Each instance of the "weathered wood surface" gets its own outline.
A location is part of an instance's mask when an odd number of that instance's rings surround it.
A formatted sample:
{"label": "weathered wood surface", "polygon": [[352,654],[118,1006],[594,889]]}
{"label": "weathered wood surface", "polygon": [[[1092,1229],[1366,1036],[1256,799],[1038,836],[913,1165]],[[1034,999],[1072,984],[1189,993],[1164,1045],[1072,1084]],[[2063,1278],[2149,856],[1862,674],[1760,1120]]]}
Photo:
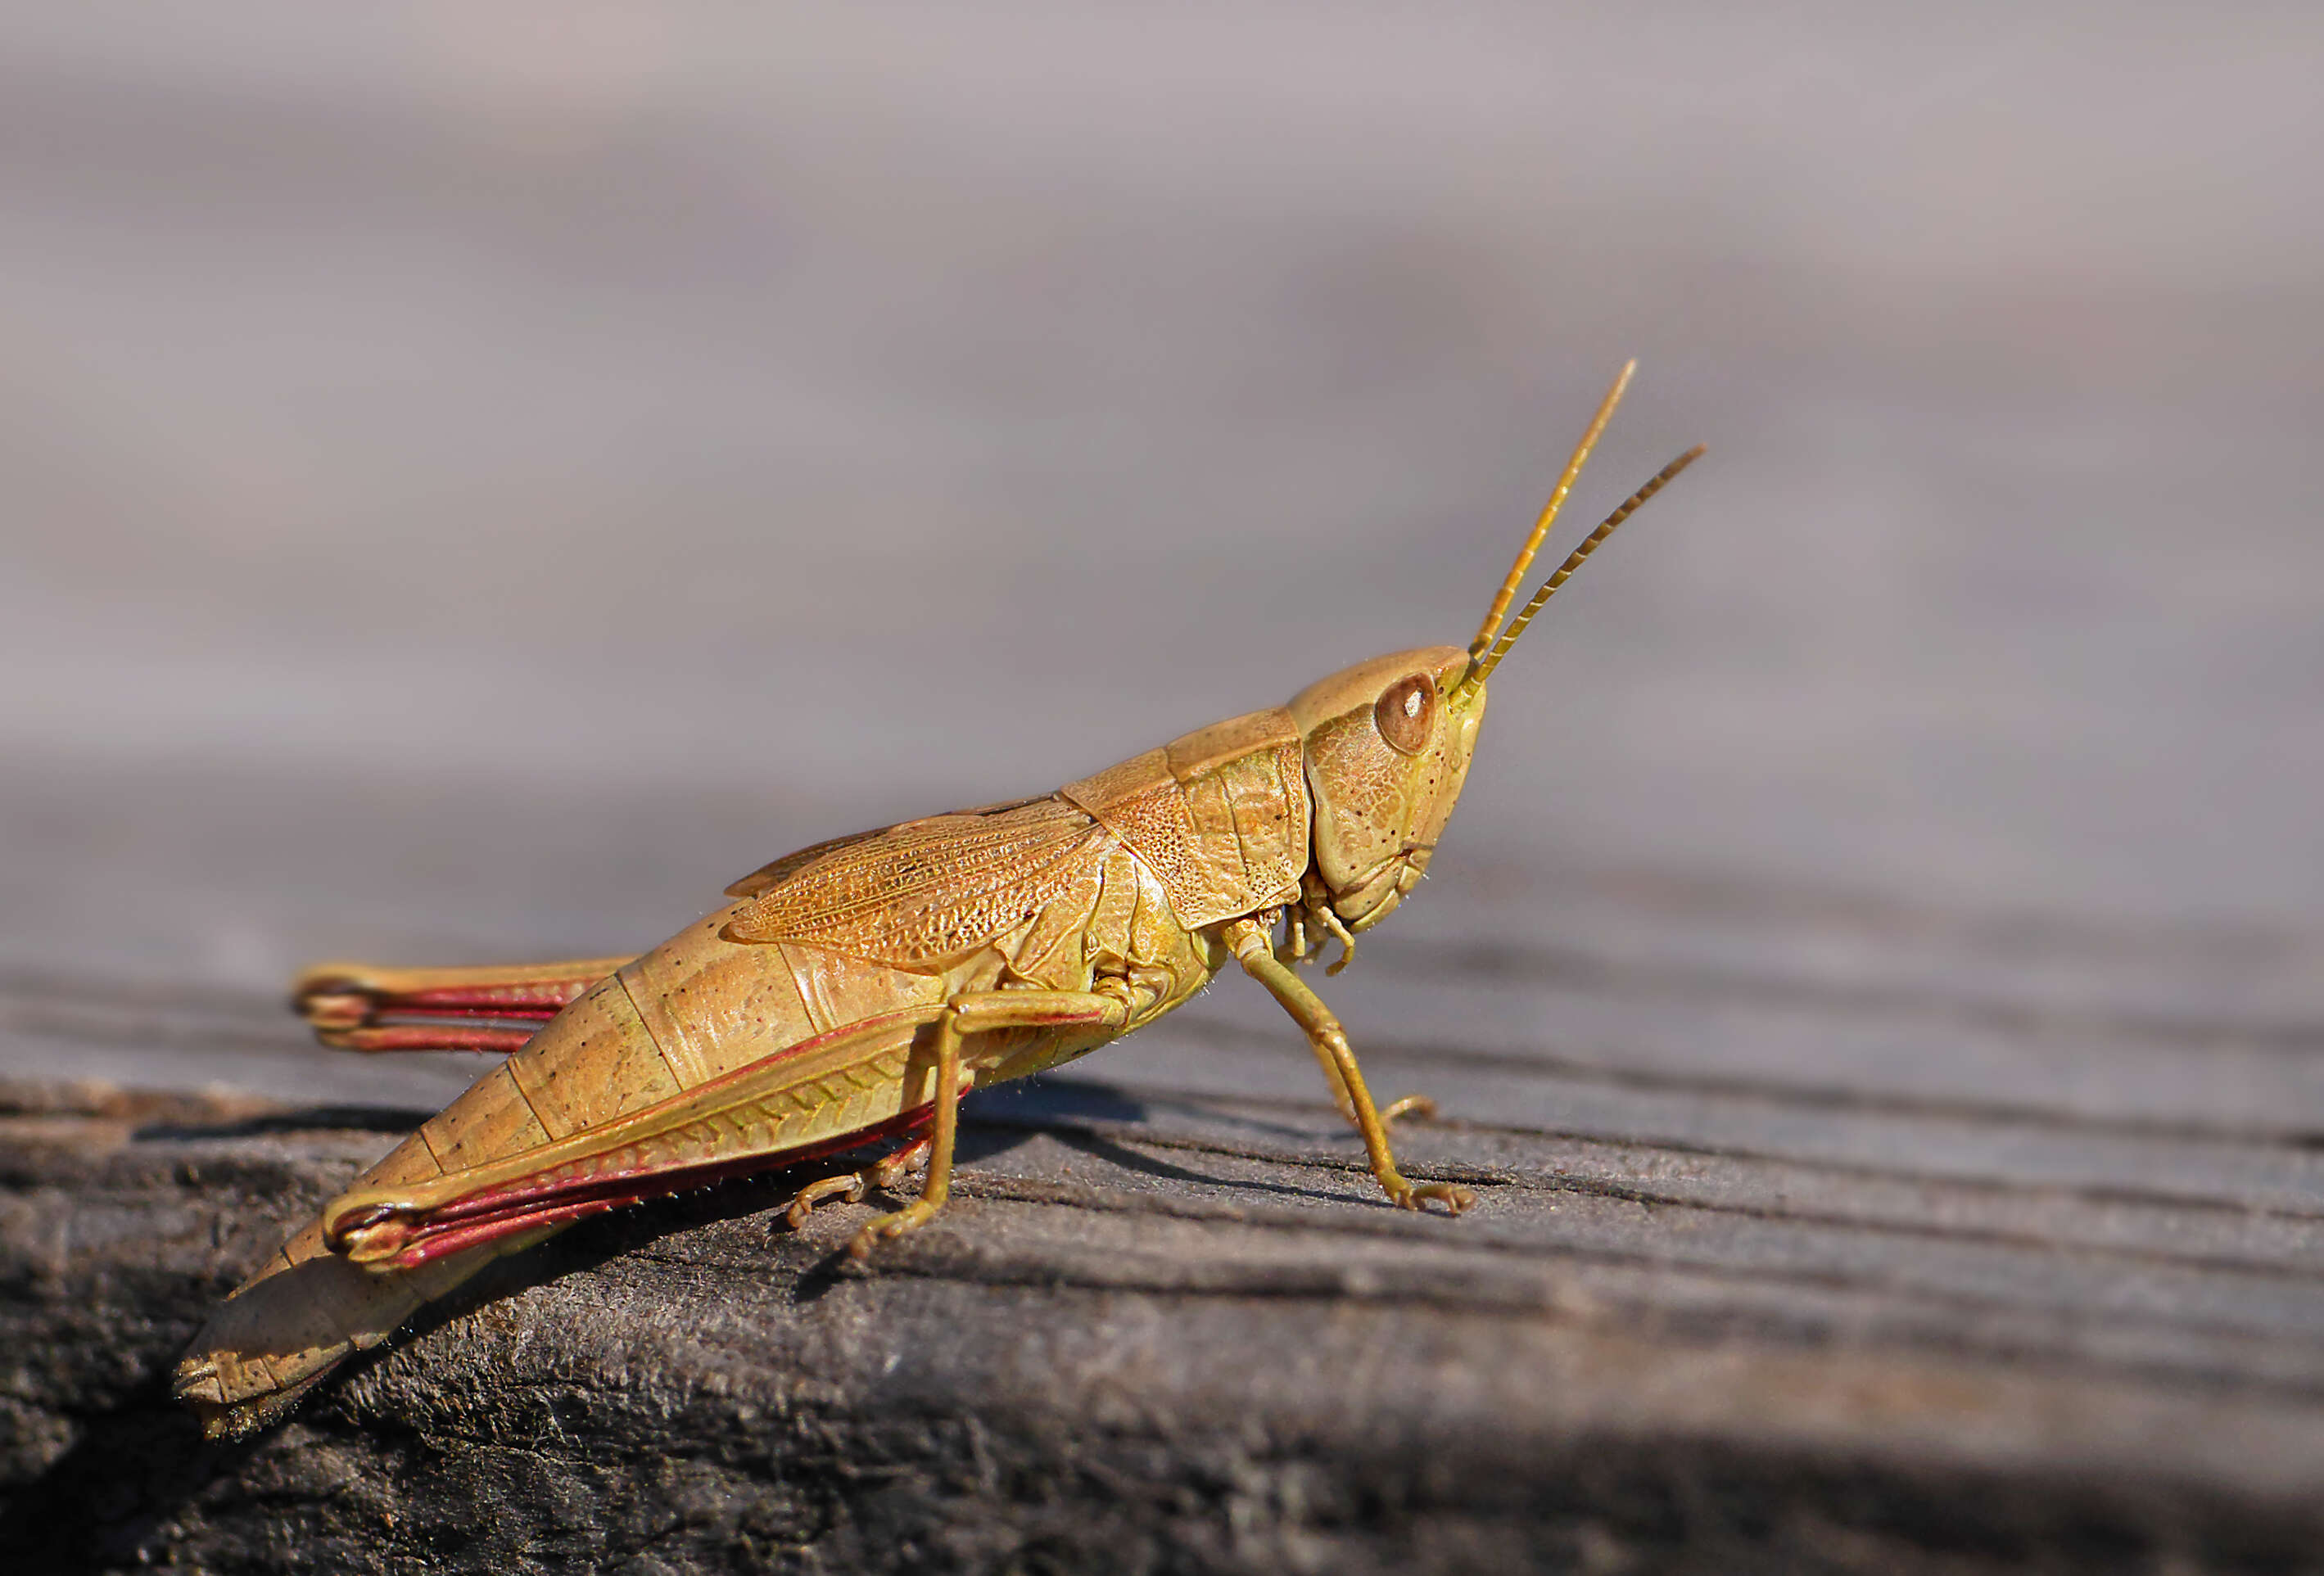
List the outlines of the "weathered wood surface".
{"label": "weathered wood surface", "polygon": [[[593,1224],[514,1261],[255,1445],[204,1449],[163,1398],[161,1375],[208,1303],[421,1111],[20,1085],[1,1130],[10,1541],[67,1562],[452,1569],[960,1568],[2154,1570],[2306,1569],[2324,1545],[2324,1024],[2240,1004],[2315,977],[2313,945],[1962,916],[1571,871],[1525,939],[1379,938],[1344,985],[1377,1084],[1436,1093],[1453,1119],[1406,1129],[1408,1174],[1473,1184],[1482,1203],[1459,1222],[1383,1208],[1290,1032],[1213,999],[1074,1072],[973,1102],[959,1207],[861,1274],[834,1258],[860,1210],[835,1208],[794,1236],[777,1212],[797,1175],[740,1183]],[[16,1057],[168,1056],[221,1044],[276,1064],[281,1087],[328,1091],[344,1061],[300,1047],[269,1000],[15,977],[4,998]]]}
{"label": "weathered wood surface", "polygon": [[[498,9],[218,5],[0,9],[0,1569],[1023,1569],[2210,1571],[2314,1564],[2324,1487],[2324,646],[2319,36],[2313,7],[2040,7],[1476,9],[1458,26],[1410,6],[1065,7],[578,8],[569,29],[503,24]],[[1711,455],[1592,565],[1498,685],[1477,770],[1429,886],[1330,988],[1380,1090],[1436,1094],[1451,1120],[1405,1131],[1416,1173],[1477,1180],[1473,1219],[1409,1220],[1376,1204],[1280,1014],[1231,981],[1171,1024],[1019,1098],[977,1101],[961,1205],[862,1276],[827,1265],[855,1210],[780,1232],[772,1178],[594,1223],[505,1270],[253,1445],[203,1451],[159,1385],[205,1308],[290,1224],[476,1064],[328,1057],[300,1043],[275,993],[318,956],[427,963],[607,954],[656,941],[766,858],[877,822],[1044,790],[1378,650],[1463,637],[1603,378],[1628,354],[1645,366],[1576,502],[1604,504],[1692,440]]]}

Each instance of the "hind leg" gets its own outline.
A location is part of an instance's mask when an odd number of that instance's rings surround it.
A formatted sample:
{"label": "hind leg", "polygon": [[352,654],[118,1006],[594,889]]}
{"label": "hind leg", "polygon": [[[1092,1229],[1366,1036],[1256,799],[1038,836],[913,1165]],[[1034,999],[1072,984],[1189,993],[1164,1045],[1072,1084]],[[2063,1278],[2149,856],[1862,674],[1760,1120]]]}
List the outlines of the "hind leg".
{"label": "hind leg", "polygon": [[619,956],[533,964],[432,968],[383,968],[357,963],[327,963],[306,970],[294,983],[292,1004],[329,1046],[363,1051],[441,1050],[514,1051],[560,1009],[632,960]]}

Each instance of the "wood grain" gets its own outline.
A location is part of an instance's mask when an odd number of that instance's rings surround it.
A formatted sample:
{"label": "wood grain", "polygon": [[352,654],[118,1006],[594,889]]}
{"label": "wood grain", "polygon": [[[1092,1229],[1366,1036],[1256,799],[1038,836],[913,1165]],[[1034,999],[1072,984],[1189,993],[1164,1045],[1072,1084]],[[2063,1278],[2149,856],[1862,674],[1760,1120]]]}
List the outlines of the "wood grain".
{"label": "wood grain", "polygon": [[[276,1433],[241,1452],[197,1449],[158,1381],[213,1295],[424,1111],[19,1084],[5,1119],[5,1314],[15,1366],[9,1530],[67,1563],[222,1560],[275,1545],[347,1569],[617,1562],[906,1569],[936,1558],[971,1568],[1918,1570],[2295,1569],[2313,1556],[2324,1460],[2324,1106],[2306,1069],[2314,1023],[2215,989],[2219,959],[2150,933],[2052,921],[1886,907],[1886,930],[1826,894],[1770,888],[1679,903],[1669,882],[1600,871],[1523,941],[1373,938],[1342,992],[1376,1085],[1436,1094],[1448,1118],[1399,1131],[1407,1175],[1475,1187],[1479,1207],[1458,1222],[1385,1209],[1294,1035],[1224,991],[1085,1064],[970,1103],[955,1209],[860,1274],[837,1253],[863,1208],[835,1207],[793,1235],[778,1211],[801,1175],[752,1179],[599,1221],[503,1265]],[[184,1047],[241,1042],[327,1079],[346,1062],[290,1046],[263,1000],[18,978],[0,996],[12,1041],[106,1043],[158,1066]],[[1928,971],[2000,928],[2017,951],[1952,990]]]}

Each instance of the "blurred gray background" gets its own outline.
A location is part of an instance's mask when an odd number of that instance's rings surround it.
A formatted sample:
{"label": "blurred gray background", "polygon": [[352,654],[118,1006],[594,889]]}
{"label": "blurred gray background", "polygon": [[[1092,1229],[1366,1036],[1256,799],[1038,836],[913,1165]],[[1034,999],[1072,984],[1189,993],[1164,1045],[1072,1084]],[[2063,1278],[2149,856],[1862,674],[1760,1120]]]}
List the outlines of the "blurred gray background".
{"label": "blurred gray background", "polygon": [[[318,954],[432,961],[624,951],[668,935],[763,860],[867,824],[1042,790],[1383,649],[1465,639],[1605,382],[1629,354],[1643,370],[1574,506],[1591,519],[1690,442],[1712,453],[1601,555],[1504,671],[1477,771],[1425,900],[1370,945],[1389,995],[1441,948],[1574,927],[1573,946],[1654,950],[1679,911],[1743,945],[1781,917],[1788,967],[1842,980],[1927,969],[2068,1002],[2138,995],[2311,1026],[2324,1011],[2324,534],[2317,527],[2324,387],[2324,20],[2313,6],[1304,6],[9,5],[0,18],[0,960],[27,1008],[95,982],[256,1003]],[[24,1029],[11,1064],[104,1070],[100,1051]]]}

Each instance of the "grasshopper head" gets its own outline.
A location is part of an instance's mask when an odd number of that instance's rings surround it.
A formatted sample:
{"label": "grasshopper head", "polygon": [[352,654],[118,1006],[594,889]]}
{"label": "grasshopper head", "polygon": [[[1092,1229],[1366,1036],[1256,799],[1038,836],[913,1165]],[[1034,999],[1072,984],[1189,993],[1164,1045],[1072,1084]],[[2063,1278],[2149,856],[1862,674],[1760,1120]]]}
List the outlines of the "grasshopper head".
{"label": "grasshopper head", "polygon": [[1459,688],[1471,661],[1461,647],[1434,647],[1388,655],[1349,668],[1302,690],[1289,704],[1300,733],[1313,810],[1311,857],[1338,917],[1353,931],[1362,931],[1388,914],[1420,881],[1465,779],[1484,709],[1484,687]]}
{"label": "grasshopper head", "polygon": [[1620,522],[1703,451],[1698,447],[1679,457],[1630,497],[1583,541],[1505,628],[1501,622],[1534,557],[1636,368],[1631,362],[1610,388],[1470,647],[1434,647],[1386,655],[1345,669],[1301,691],[1288,705],[1301,737],[1312,806],[1311,866],[1327,891],[1331,910],[1352,932],[1361,932],[1386,917],[1421,880],[1467,776],[1486,705],[1486,680],[1547,600]]}

